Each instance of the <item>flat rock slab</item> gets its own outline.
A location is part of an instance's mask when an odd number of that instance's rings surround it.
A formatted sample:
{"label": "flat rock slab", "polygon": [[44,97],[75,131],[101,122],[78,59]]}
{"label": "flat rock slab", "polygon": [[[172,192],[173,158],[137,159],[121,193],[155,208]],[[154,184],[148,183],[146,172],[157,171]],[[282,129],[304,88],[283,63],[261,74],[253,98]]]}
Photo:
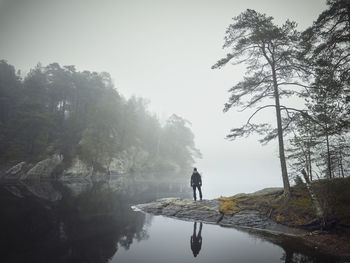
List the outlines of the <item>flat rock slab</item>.
{"label": "flat rock slab", "polygon": [[177,198],[163,198],[150,203],[137,205],[133,207],[138,210],[156,215],[161,215],[189,221],[197,221],[225,226],[240,227],[267,231],[271,233],[283,234],[295,236],[302,235],[306,233],[305,231],[278,224],[264,216],[260,215],[258,211],[254,210],[243,210],[233,215],[225,215],[219,212],[221,201],[215,200],[206,200],[196,201]]}
{"label": "flat rock slab", "polygon": [[215,200],[209,200],[195,201],[177,198],[163,198],[150,203],[136,205],[135,208],[145,212],[157,215],[162,215],[164,216],[173,217],[185,220],[193,220],[205,222],[210,223],[217,223],[222,217],[219,211],[219,207],[222,202]]}

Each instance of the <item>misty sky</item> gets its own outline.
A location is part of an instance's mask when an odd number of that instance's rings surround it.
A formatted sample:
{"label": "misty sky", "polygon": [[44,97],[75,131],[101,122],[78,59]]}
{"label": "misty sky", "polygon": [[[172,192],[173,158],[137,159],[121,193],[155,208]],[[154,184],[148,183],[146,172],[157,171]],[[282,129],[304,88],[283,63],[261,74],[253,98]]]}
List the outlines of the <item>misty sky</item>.
{"label": "misty sky", "polygon": [[[248,8],[273,16],[276,23],[281,24],[287,19],[296,21],[301,30],[311,25],[321,11],[325,10],[325,0],[129,0],[0,0],[0,59],[5,59],[25,74],[40,61],[44,66],[55,61],[63,65],[75,65],[78,70],[105,71],[110,73],[119,92],[127,98],[134,94],[150,100],[150,110],[158,115],[161,121],[174,112],[191,122],[196,138],[196,144],[203,154],[203,159],[196,164],[203,176],[205,197],[214,197],[218,195],[231,195],[238,192],[249,192],[271,186],[282,186],[276,140],[265,146],[260,146],[256,136],[231,142],[224,139],[230,128],[237,127],[245,121],[249,113],[239,113],[233,110],[224,114],[221,110],[229,95],[227,90],[243,78],[244,67],[234,67],[229,65],[219,70],[210,70],[211,66],[226,54],[222,49],[225,30],[235,16]],[[275,122],[273,112],[265,111],[256,117]]]}

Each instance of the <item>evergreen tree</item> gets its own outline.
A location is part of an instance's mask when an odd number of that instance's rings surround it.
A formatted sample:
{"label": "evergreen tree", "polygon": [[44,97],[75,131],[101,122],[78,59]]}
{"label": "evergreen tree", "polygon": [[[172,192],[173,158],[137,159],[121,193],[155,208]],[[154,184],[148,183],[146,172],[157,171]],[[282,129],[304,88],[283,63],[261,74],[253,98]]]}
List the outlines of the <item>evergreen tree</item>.
{"label": "evergreen tree", "polygon": [[[233,19],[234,23],[227,28],[226,32],[224,48],[231,49],[226,58],[219,60],[212,68],[219,68],[230,62],[234,64],[242,63],[246,63],[247,67],[247,73],[243,80],[230,89],[231,96],[228,103],[226,103],[224,111],[227,111],[234,106],[242,106],[244,109],[258,107],[252,116],[248,119],[247,124],[240,128],[234,128],[228,136],[229,140],[240,136],[247,135],[253,132],[263,133],[267,133],[267,140],[277,136],[279,144],[279,152],[284,190],[284,194],[287,200],[290,196],[290,189],[285,156],[283,130],[282,116],[281,112],[283,108],[280,103],[280,98],[284,95],[291,95],[294,91],[288,88],[292,85],[300,85],[295,80],[296,74],[300,69],[300,65],[297,59],[299,34],[296,29],[296,23],[287,21],[280,27],[273,24],[273,18],[249,9]],[[274,107],[276,112],[277,130],[269,131],[269,124],[255,124],[251,123],[252,117],[259,111],[269,107]],[[258,106],[265,99],[273,99],[274,103],[270,105]]]}
{"label": "evergreen tree", "polygon": [[96,170],[107,171],[113,158],[127,155],[133,160],[135,170],[153,171],[157,169],[172,168],[167,164],[172,163],[184,171],[193,163],[193,158],[197,153],[194,144],[194,137],[186,122],[181,117],[173,118],[163,128],[155,116],[147,110],[148,101],[141,98],[132,97],[128,100],[123,99],[114,87],[111,76],[104,72],[100,73],[87,71],[79,72],[72,66],[61,67],[58,63],[53,63],[45,67],[39,64],[27,74],[23,81],[15,71],[14,67],[1,60],[0,65],[0,105],[1,109],[0,118],[0,162],[17,162],[22,161],[35,162],[48,157],[55,152],[63,155],[64,165],[68,165],[76,156],[82,159]]}

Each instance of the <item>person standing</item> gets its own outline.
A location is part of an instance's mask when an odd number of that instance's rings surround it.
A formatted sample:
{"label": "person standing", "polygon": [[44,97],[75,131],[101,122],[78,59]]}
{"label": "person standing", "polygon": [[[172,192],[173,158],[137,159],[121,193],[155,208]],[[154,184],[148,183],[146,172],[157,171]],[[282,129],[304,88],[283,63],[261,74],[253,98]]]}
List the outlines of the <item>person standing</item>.
{"label": "person standing", "polygon": [[202,193],[201,188],[202,184],[201,175],[198,173],[197,168],[194,168],[191,178],[191,180],[190,184],[193,189],[193,195],[195,202],[196,200],[196,188],[198,189],[200,200],[202,200]]}

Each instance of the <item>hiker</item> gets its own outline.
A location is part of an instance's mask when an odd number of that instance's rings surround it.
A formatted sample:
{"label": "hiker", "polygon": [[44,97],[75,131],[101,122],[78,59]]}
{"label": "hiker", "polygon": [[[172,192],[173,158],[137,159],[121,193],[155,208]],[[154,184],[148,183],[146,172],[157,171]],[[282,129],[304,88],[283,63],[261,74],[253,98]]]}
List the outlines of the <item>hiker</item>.
{"label": "hiker", "polygon": [[197,236],[196,231],[197,222],[194,223],[193,235],[191,237],[190,241],[191,245],[191,249],[193,253],[194,257],[196,257],[199,253],[201,249],[202,243],[202,236],[201,238],[202,226],[203,226],[202,222],[200,222],[200,226],[199,231]]}
{"label": "hiker", "polygon": [[200,199],[201,201],[202,199],[202,195],[201,188],[202,184],[201,175],[198,173],[197,168],[194,168],[191,178],[191,182],[190,183],[191,187],[193,187],[193,195],[195,202],[196,200],[196,188],[198,188]]}

